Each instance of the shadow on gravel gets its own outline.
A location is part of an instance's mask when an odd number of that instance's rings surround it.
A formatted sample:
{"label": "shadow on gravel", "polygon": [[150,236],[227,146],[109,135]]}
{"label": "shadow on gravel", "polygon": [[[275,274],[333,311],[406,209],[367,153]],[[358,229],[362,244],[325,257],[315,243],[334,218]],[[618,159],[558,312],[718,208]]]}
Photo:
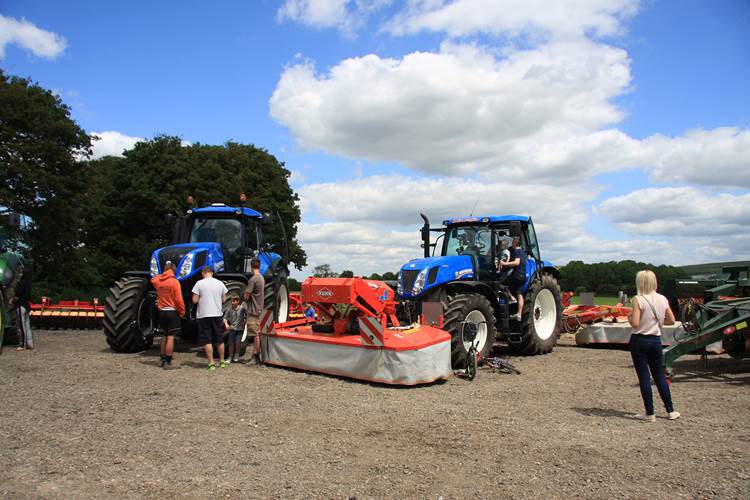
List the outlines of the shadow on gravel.
{"label": "shadow on gravel", "polygon": [[622,418],[628,420],[637,420],[633,414],[619,410],[612,409],[606,408],[583,408],[573,407],[571,409],[582,415],[586,416],[599,417],[613,417]]}
{"label": "shadow on gravel", "polygon": [[719,382],[731,385],[750,385],[750,360],[744,359],[731,359],[721,358],[717,359],[709,356],[708,367],[705,366],[703,360],[699,359],[691,359],[676,362],[673,366],[674,370],[673,381],[677,383],[684,383]]}
{"label": "shadow on gravel", "polygon": [[319,372],[309,371],[292,367],[286,367],[270,365],[262,365],[270,369],[280,370],[302,374],[312,377],[334,380],[353,385],[370,386],[370,387],[398,391],[415,390],[421,388],[426,388],[434,386],[439,386],[445,384],[447,380],[438,380],[434,382],[409,386],[394,385],[372,382],[323,373]]}

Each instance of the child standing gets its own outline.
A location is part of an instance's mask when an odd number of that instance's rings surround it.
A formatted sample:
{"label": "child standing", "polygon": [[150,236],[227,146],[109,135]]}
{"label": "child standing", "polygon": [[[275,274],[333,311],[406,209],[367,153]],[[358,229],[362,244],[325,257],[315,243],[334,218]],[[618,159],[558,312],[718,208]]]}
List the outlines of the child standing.
{"label": "child standing", "polygon": [[228,361],[236,363],[239,361],[240,345],[243,334],[246,318],[246,313],[247,309],[245,304],[240,302],[240,297],[236,294],[230,295],[231,304],[224,314],[224,325],[228,332],[228,340],[229,352]]}

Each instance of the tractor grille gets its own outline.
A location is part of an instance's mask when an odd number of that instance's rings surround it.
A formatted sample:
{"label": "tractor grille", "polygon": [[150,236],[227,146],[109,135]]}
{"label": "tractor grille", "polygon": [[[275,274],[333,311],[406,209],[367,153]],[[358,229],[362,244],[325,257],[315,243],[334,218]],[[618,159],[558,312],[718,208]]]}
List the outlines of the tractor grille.
{"label": "tractor grille", "polygon": [[403,286],[404,292],[411,292],[414,282],[416,278],[420,271],[421,270],[402,270],[401,275]]}

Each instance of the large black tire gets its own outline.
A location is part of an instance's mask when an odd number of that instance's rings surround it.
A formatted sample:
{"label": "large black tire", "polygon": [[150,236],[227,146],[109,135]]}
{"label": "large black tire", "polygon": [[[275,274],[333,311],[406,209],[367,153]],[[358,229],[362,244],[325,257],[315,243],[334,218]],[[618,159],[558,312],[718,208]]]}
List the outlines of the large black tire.
{"label": "large black tire", "polygon": [[480,341],[477,350],[482,357],[488,357],[492,352],[495,335],[495,320],[493,308],[488,299],[480,294],[470,293],[451,296],[442,294],[441,300],[443,304],[444,318],[443,330],[451,334],[451,360],[453,369],[460,369],[465,368],[469,345],[462,340],[462,323],[466,321],[479,322],[484,321],[485,323],[479,325],[479,331],[476,338]]}
{"label": "large black tire", "polygon": [[560,324],[563,311],[560,288],[555,278],[548,274],[544,274],[541,280],[535,280],[527,293],[523,314],[522,335],[520,341],[510,343],[511,349],[518,354],[527,355],[536,355],[550,353],[555,346],[560,332]]}
{"label": "large black tire", "polygon": [[287,276],[284,272],[280,272],[275,282],[266,282],[264,292],[264,308],[274,310],[274,321],[281,323],[288,320],[289,305]]}
{"label": "large black tire", "polygon": [[140,278],[122,278],[113,285],[105,302],[103,325],[107,343],[113,351],[123,353],[140,352],[150,347],[153,342],[155,320],[152,316],[151,305],[148,298],[148,283],[146,279]]}

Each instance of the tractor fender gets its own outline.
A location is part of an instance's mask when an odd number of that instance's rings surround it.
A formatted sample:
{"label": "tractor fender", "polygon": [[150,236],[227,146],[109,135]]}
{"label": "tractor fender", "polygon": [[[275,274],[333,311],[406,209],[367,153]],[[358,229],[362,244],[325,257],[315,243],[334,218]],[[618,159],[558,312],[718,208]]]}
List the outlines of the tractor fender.
{"label": "tractor fender", "polygon": [[234,281],[238,281],[247,284],[248,280],[247,276],[241,273],[217,273],[213,276],[217,279],[223,282]]}
{"label": "tractor fender", "polygon": [[454,280],[443,284],[442,287],[454,292],[465,293],[474,293],[479,294],[487,298],[494,309],[498,309],[498,302],[497,297],[493,289],[486,283],[480,281],[460,280]]}
{"label": "tractor fender", "polygon": [[545,274],[549,274],[555,278],[559,283],[561,279],[561,273],[557,268],[546,261],[542,261],[543,265],[542,272]]}
{"label": "tractor fender", "polygon": [[150,279],[151,277],[149,272],[145,271],[125,271],[123,274],[124,277],[141,278],[146,279],[150,284]]}

